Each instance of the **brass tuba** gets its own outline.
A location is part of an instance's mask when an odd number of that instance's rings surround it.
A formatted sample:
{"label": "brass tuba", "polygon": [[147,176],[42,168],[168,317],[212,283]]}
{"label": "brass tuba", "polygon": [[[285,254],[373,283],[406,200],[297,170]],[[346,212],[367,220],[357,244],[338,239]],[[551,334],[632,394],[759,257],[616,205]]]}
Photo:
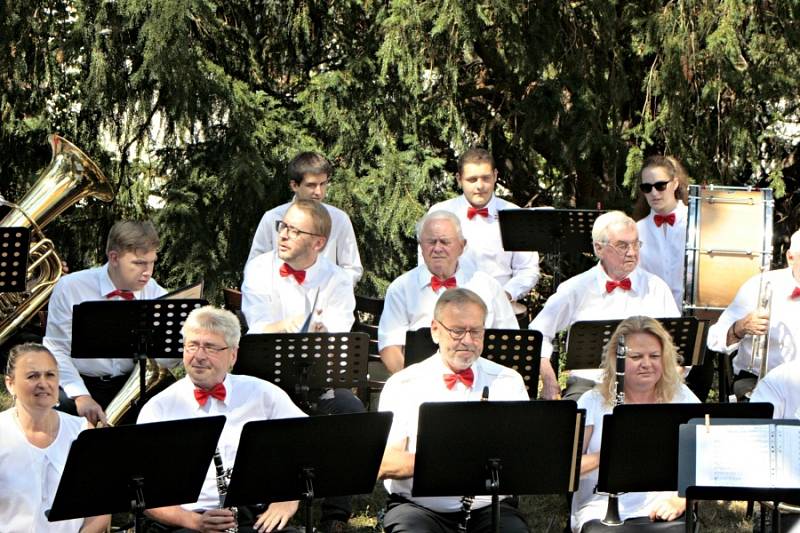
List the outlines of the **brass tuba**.
{"label": "brass tuba", "polygon": [[16,329],[27,323],[47,302],[54,285],[61,276],[62,266],[52,241],[45,236],[41,229],[74,203],[90,195],[107,203],[114,198],[114,190],[103,173],[92,160],[79,149],[58,135],[48,135],[52,150],[52,157],[48,166],[40,172],[38,180],[17,205],[0,198],[0,202],[12,208],[0,223],[0,227],[29,227],[32,231],[26,282],[26,291],[19,293],[0,293],[0,344],[6,341]]}

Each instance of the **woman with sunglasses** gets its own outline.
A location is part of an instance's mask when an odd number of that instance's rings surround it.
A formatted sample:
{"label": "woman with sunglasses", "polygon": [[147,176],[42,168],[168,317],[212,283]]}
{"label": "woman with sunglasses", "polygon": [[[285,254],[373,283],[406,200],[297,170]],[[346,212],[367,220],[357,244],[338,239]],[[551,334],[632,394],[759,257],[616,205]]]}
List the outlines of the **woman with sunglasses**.
{"label": "woman with sunglasses", "polygon": [[640,239],[643,243],[640,253],[640,266],[663,279],[669,285],[679,310],[682,306],[684,283],[684,261],[686,238],[688,191],[688,176],[685,169],[678,160],[670,156],[655,155],[647,158],[642,168],[639,186],[640,194],[634,210],[634,218],[638,220],[637,225]]}

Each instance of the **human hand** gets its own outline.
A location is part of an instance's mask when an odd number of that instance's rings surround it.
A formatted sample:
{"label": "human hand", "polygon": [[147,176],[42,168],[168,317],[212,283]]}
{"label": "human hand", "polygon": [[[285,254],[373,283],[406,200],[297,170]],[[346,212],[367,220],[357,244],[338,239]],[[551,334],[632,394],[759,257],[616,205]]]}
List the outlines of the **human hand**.
{"label": "human hand", "polygon": [[283,529],[291,518],[296,512],[299,505],[299,501],[287,501],[285,502],[274,502],[269,505],[264,513],[259,515],[254,525],[255,529],[262,533]]}
{"label": "human hand", "polygon": [[98,403],[89,395],[82,395],[74,398],[76,408],[78,415],[87,418],[91,425],[95,427],[100,421],[103,426],[108,425],[105,413]]}
{"label": "human hand", "polygon": [[686,500],[677,496],[672,496],[660,500],[656,502],[649,515],[651,521],[659,520],[664,521],[672,521],[684,514],[686,507]]}

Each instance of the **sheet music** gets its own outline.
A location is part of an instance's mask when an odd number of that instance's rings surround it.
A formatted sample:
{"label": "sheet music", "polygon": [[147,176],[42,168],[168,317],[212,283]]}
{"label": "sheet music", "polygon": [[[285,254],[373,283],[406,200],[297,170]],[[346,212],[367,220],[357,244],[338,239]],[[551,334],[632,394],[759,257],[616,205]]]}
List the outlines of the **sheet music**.
{"label": "sheet music", "polygon": [[800,485],[800,426],[790,425],[764,424],[760,425],[697,425],[696,430],[696,486],[729,486],[762,488],[785,487],[795,487]]}
{"label": "sheet music", "polygon": [[698,425],[696,429],[696,486],[724,486],[771,487],[772,469],[771,465],[773,456],[770,443],[770,425],[723,425],[713,426]]}

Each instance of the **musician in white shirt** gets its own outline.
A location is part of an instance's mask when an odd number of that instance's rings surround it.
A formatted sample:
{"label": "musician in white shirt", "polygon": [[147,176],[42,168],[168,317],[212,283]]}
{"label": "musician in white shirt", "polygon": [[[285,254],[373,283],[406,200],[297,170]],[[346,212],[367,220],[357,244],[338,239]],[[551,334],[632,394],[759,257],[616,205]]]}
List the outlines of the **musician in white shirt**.
{"label": "musician in white shirt", "polygon": [[518,325],[509,301],[503,289],[497,281],[486,273],[474,270],[472,263],[462,264],[460,258],[467,243],[462,234],[458,217],[447,211],[438,211],[426,214],[417,224],[417,236],[425,263],[405,273],[392,282],[386,292],[384,309],[379,322],[378,341],[381,359],[392,374],[404,367],[404,349],[406,332],[430,325],[435,304],[442,292],[448,288],[465,287],[477,293],[487,305],[486,328],[518,329]]}
{"label": "musician in white shirt", "polygon": [[[753,360],[753,336],[762,335],[769,332],[768,360],[767,371],[785,362],[798,359],[798,350],[800,346],[800,229],[792,235],[789,248],[786,252],[787,267],[757,275],[746,281],[739,289],[734,299],[709,331],[707,343],[709,349],[729,354],[737,352],[733,360],[734,378],[733,391],[740,400],[753,388],[760,373],[761,359]],[[760,288],[768,286],[771,291],[771,314],[757,308]]]}
{"label": "musician in white shirt", "polygon": [[[550,362],[555,335],[578,321],[621,319],[640,314],[660,318],[681,316],[670,291],[664,280],[638,267],[640,244],[636,223],[621,211],[611,211],[599,216],[593,225],[592,234],[594,250],[599,261],[596,266],[583,273],[564,281],[547,301],[541,311],[530,324],[529,329],[541,331],[543,339],[540,369],[543,385],[543,397],[548,400],[559,397],[560,389],[555,372]],[[574,399],[593,386],[599,377],[599,370],[574,370],[568,384],[567,394]]]}
{"label": "musician in white shirt", "polygon": [[[142,408],[137,423],[144,423],[223,415],[226,421],[217,446],[225,469],[231,467],[234,463],[243,426],[249,421],[302,417],[306,416],[289,398],[285,392],[273,384],[250,376],[236,375],[228,373],[236,362],[241,331],[238,319],[228,311],[206,306],[192,311],[187,318],[182,330],[184,346],[183,356],[186,376],[155,396]],[[198,501],[189,504],[150,509],[145,512],[150,518],[175,530],[210,531],[225,531],[238,525],[240,531],[297,531],[292,528],[284,529],[298,507],[298,501],[272,502],[261,515],[250,507],[241,509],[237,518],[230,509],[220,509],[216,473],[210,463]]]}
{"label": "musician in white shirt", "polygon": [[[487,150],[480,148],[472,148],[463,153],[458,161],[458,172],[455,177],[463,192],[461,196],[435,204],[429,209],[429,213],[442,210],[451,212],[458,216],[467,244],[461,259],[474,262],[477,269],[492,276],[501,284],[509,299],[515,301],[526,296],[539,280],[539,257],[537,252],[505,252],[503,247],[498,215],[499,211],[507,209],[518,209],[517,205],[497,197],[495,191],[498,174],[493,157]],[[424,261],[420,252],[420,265]]]}
{"label": "musician in white shirt", "polygon": [[[344,269],[350,277],[354,286],[362,276],[363,270],[352,224],[348,215],[343,211],[331,205],[323,203],[329,186],[333,169],[331,164],[323,155],[312,152],[303,152],[294,157],[288,166],[289,186],[295,196],[292,201],[299,199],[311,200],[318,202],[326,208],[332,221],[331,233],[322,254],[329,260]],[[265,212],[256,230],[248,259],[249,261],[266,252],[275,250],[279,243],[279,237],[275,227],[276,222],[282,220],[292,202],[288,202]]]}
{"label": "musician in white shirt", "polygon": [[[80,271],[66,275],[56,283],[49,301],[47,326],[43,344],[51,351],[58,361],[62,392],[60,400],[62,410],[85,417],[94,425],[99,419],[105,423],[105,408],[123,386],[134,366],[132,360],[118,359],[73,359],[71,355],[73,306],[83,302],[95,300],[108,300],[155,299],[167,293],[152,277],[160,240],[154,226],[148,221],[119,221],[109,231],[106,249],[108,262],[103,266]],[[174,359],[160,359],[159,363],[172,366],[180,361]]]}

